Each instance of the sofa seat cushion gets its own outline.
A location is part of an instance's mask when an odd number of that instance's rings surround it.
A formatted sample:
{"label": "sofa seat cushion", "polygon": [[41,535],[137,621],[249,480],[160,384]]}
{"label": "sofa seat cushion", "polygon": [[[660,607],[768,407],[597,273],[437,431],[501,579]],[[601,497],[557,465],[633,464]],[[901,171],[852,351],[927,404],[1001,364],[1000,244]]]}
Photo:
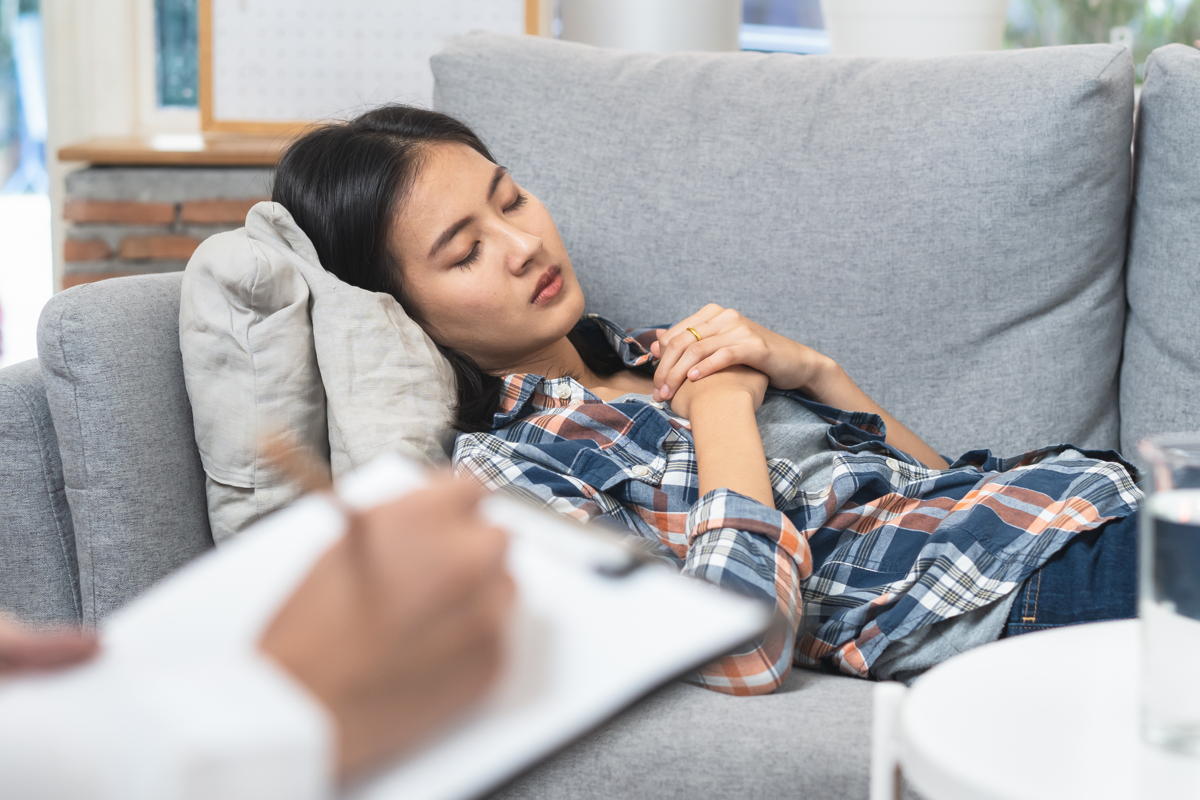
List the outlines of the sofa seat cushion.
{"label": "sofa seat cushion", "polygon": [[732,697],[682,683],[671,684],[496,793],[498,800],[551,797],[561,800],[616,798],[732,798],[741,797],[864,798],[868,796],[873,682],[795,669],[778,693],[756,697]]}
{"label": "sofa seat cushion", "polygon": [[1060,441],[1107,448],[1117,444],[1116,389],[1124,320],[1123,267],[1129,193],[1133,69],[1127,49],[1098,45],[898,60],[746,53],[630,53],[541,38],[475,33],[454,39],[432,60],[437,109],[463,119],[553,214],[593,310],[630,326],[675,321],[711,300],[733,308],[838,359],[869,394],[945,454],[985,445],[1006,454]]}

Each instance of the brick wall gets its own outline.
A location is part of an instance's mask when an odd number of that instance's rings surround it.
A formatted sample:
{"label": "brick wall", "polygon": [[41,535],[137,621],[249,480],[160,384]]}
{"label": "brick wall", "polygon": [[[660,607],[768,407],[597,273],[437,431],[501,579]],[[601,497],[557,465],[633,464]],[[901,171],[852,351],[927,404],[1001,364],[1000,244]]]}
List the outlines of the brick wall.
{"label": "brick wall", "polygon": [[182,270],[194,249],[209,235],[242,226],[248,209],[257,201],[269,198],[272,172],[268,167],[128,167],[92,166],[69,174],[66,179],[63,289],[92,280],[125,275]]}

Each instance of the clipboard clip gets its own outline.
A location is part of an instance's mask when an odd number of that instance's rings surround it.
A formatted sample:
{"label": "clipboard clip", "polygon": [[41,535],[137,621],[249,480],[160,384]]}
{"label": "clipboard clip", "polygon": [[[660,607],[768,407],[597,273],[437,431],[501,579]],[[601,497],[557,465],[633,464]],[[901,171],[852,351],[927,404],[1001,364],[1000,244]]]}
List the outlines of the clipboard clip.
{"label": "clipboard clip", "polygon": [[606,578],[619,579],[627,577],[642,567],[651,564],[663,566],[660,556],[654,552],[652,543],[627,530],[600,520],[584,523],[555,513],[533,498],[511,489],[500,489],[485,502],[491,518],[515,535],[527,539],[545,553],[572,564],[575,568],[592,572]]}

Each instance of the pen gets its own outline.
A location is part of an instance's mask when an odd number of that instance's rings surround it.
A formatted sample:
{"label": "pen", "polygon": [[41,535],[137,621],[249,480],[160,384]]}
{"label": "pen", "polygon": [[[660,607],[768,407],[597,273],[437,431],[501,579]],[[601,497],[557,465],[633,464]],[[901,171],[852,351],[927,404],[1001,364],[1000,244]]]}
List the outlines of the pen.
{"label": "pen", "polygon": [[328,465],[287,433],[275,432],[262,437],[261,446],[264,457],[273,469],[301,488],[304,493],[317,492],[325,492],[333,495],[331,474]]}
{"label": "pen", "polygon": [[359,538],[352,535],[358,527],[359,515],[344,502],[334,489],[329,465],[308,448],[298,442],[287,432],[276,432],[264,436],[261,441],[262,452],[270,467],[299,487],[303,494],[319,493],[344,517],[346,527],[345,535],[353,540]]}

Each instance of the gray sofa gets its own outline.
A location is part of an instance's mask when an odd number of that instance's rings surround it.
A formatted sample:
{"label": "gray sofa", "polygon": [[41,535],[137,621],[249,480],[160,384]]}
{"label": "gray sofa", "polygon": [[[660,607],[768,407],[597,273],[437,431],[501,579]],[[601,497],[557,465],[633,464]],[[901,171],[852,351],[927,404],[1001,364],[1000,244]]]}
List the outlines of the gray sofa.
{"label": "gray sofa", "polygon": [[[947,455],[983,446],[1005,454],[1059,441],[1129,451],[1138,438],[1154,431],[1200,427],[1200,324],[1200,51],[1173,45],[1152,56],[1134,130],[1133,70],[1127,50],[1101,45],[902,61],[747,54],[634,55],[549,40],[474,34],[454,40],[434,59],[435,105],[474,126],[502,162],[551,209],[595,310],[631,325],[676,319],[711,299],[733,307],[839,359],[871,395]],[[0,370],[0,607],[31,620],[98,623],[106,614],[211,545],[205,513],[204,478],[193,437],[177,342],[178,274],[117,279],[67,290],[47,304],[39,331],[39,360]],[[872,684],[799,670],[775,696],[738,699],[673,684],[501,791],[503,797],[727,796],[866,797]]]}

